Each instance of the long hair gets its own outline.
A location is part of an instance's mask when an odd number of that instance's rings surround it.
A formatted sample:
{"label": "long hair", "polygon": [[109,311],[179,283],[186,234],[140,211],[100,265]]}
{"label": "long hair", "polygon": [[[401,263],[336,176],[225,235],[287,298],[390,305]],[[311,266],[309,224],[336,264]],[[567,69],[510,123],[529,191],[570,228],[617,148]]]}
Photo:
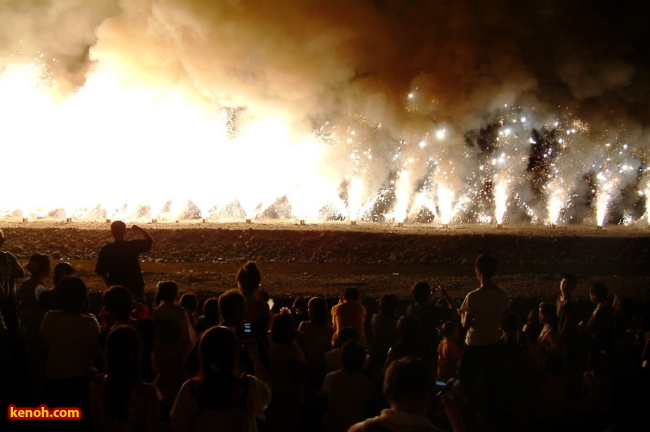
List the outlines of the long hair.
{"label": "long hair", "polygon": [[108,407],[108,415],[113,418],[124,419],[128,416],[128,404],[133,387],[142,381],[140,370],[141,339],[133,326],[121,325],[111,329],[106,341],[106,366],[107,376],[106,399]]}
{"label": "long hair", "polygon": [[321,297],[314,297],[309,300],[308,305],[308,312],[310,320],[316,324],[321,325],[326,325],[330,323],[329,313],[326,301]]}
{"label": "long hair", "polygon": [[261,282],[262,278],[261,274],[255,262],[249,261],[238,270],[236,277],[236,281],[241,288],[243,292],[249,293],[253,291],[259,287]]}
{"label": "long hair", "polygon": [[236,375],[237,369],[237,358],[239,354],[239,343],[233,332],[225,326],[215,326],[205,331],[201,337],[198,348],[199,352],[200,364],[199,374],[193,379],[196,401],[200,408],[209,408],[217,411],[230,408],[233,404],[233,399],[235,386],[243,380]]}

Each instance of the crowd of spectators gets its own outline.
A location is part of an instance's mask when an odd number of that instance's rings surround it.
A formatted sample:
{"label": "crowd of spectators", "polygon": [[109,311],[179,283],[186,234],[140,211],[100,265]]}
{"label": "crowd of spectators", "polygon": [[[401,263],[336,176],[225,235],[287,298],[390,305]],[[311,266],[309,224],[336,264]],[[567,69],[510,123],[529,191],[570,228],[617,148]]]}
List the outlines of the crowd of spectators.
{"label": "crowd of spectators", "polygon": [[[175,281],[158,281],[153,302],[147,302],[138,256],[152,248],[154,238],[138,226],[130,230],[142,238],[126,240],[127,226],[120,222],[111,226],[114,242],[102,248],[95,271],[107,282],[99,309],[90,308],[86,284],[68,263],[59,262],[52,271],[50,257],[35,253],[23,267],[10,252],[0,250],[0,402],[18,406],[81,407],[83,420],[70,423],[69,429],[103,431],[224,431],[315,432],[406,431],[615,431],[644,429],[649,396],[650,319],[647,304],[613,296],[602,281],[586,281],[592,305],[586,314],[573,293],[580,282],[574,274],[561,275],[557,299],[524,311],[513,309],[507,289],[496,284],[498,262],[494,255],[482,254],[474,262],[479,287],[462,298],[451,298],[445,288],[415,280],[411,299],[400,299],[391,293],[365,298],[357,288],[347,287],[336,302],[320,296],[296,298],[273,306],[262,286],[262,274],[255,262],[246,262],[234,276],[234,288],[211,298],[184,291]],[[1,426],[18,426],[3,418]],[[6,241],[0,230],[0,248]]]}

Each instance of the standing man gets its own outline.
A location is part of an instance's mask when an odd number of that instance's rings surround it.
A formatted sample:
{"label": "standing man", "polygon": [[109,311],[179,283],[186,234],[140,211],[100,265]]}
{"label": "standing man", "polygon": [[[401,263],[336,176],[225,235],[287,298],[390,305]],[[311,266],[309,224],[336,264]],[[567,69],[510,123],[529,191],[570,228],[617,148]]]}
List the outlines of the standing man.
{"label": "standing man", "polygon": [[[25,272],[23,268],[18,262],[14,255],[7,251],[0,251],[0,313],[3,317],[8,330],[12,332],[17,330],[16,300],[15,281],[16,278],[21,278],[25,276]],[[0,230],[0,249],[5,244],[6,239],[2,230]]]}
{"label": "standing man", "polygon": [[489,425],[495,426],[498,394],[501,385],[503,349],[503,333],[500,327],[503,318],[510,308],[510,300],[506,291],[499,287],[492,281],[497,269],[497,259],[490,254],[482,254],[477,257],[475,265],[475,272],[481,287],[468,293],[459,309],[462,325],[467,330],[465,342],[467,346],[462,358],[458,378],[470,397],[470,402],[474,404],[480,414],[481,419]]}
{"label": "standing man", "polygon": [[114,285],[121,285],[127,288],[132,294],[135,300],[144,300],[144,288],[145,284],[138,256],[151,250],[153,242],[152,236],[142,228],[136,225],[132,226],[131,231],[141,233],[142,239],[124,240],[128,229],[123,221],[114,221],[111,225],[111,231],[114,241],[101,248],[94,271],[104,279],[107,287]]}

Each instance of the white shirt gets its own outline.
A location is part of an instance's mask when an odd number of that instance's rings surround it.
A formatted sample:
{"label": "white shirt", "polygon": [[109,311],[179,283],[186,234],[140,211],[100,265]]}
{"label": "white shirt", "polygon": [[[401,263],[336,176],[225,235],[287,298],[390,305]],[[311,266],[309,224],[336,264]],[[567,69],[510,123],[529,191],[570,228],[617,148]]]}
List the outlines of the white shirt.
{"label": "white shirt", "polygon": [[468,312],[473,319],[473,322],[466,335],[466,344],[469,346],[481,346],[496,343],[501,339],[502,333],[500,326],[504,313],[510,306],[510,301],[507,293],[501,288],[495,287],[493,288],[480,288],[468,293],[465,299],[459,310]]}

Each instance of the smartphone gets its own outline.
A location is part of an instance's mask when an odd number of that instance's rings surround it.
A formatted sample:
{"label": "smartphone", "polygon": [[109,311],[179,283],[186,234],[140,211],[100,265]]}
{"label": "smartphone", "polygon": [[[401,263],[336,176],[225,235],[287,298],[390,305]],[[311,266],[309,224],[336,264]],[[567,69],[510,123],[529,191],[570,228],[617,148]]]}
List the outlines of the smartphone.
{"label": "smartphone", "polygon": [[251,338],[252,336],[252,331],[251,324],[249,321],[245,321],[243,324],[243,338]]}

